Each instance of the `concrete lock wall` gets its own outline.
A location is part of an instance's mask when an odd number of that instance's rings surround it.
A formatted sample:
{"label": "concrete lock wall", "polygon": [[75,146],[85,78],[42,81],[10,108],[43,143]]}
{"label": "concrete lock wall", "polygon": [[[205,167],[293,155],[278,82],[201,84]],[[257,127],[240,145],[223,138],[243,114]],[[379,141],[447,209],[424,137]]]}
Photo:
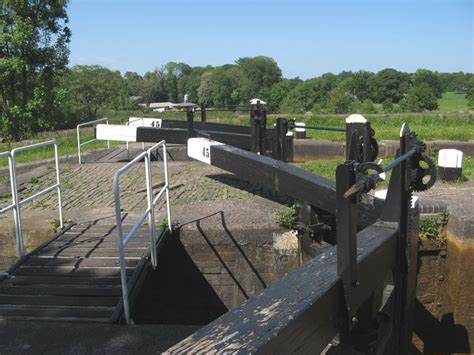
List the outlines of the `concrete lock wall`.
{"label": "concrete lock wall", "polygon": [[206,324],[217,318],[231,309],[235,308],[273,283],[290,271],[300,266],[300,254],[298,238],[296,232],[284,230],[259,229],[254,226],[242,229],[212,228],[196,222],[182,227],[175,235],[169,238],[161,250],[157,269],[149,274],[140,293],[134,312],[134,320],[138,323],[187,324]]}
{"label": "concrete lock wall", "polygon": [[447,336],[451,337],[456,346],[455,351],[468,353],[474,351],[474,218],[470,209],[464,209],[464,211],[457,210],[455,214],[450,215],[447,231],[447,247],[446,270],[445,297],[445,302],[442,307],[443,319],[448,332]]}
{"label": "concrete lock wall", "polygon": [[[294,162],[305,162],[310,160],[325,159],[333,159],[345,156],[345,144],[341,142],[308,139],[306,140],[295,140],[293,150],[293,158]],[[463,152],[465,156],[474,156],[474,140],[464,142],[458,141],[433,141],[427,142],[427,154],[442,149],[457,149]],[[378,141],[379,151],[378,158],[394,157],[399,146],[399,141]]]}
{"label": "concrete lock wall", "polygon": [[[25,243],[25,249],[27,253],[33,250],[52,236],[55,231],[54,221],[57,216],[57,212],[53,211],[22,211],[23,236]],[[11,211],[0,216],[0,272],[4,272],[10,268],[18,258],[17,246],[15,228],[13,214]]]}

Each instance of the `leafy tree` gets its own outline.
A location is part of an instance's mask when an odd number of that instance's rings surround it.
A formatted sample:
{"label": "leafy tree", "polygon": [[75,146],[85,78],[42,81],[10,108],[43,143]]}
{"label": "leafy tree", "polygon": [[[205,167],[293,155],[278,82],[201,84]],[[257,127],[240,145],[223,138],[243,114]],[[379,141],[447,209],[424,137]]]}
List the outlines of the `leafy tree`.
{"label": "leafy tree", "polygon": [[377,110],[374,104],[370,99],[367,99],[362,102],[360,107],[362,113],[377,113]]}
{"label": "leafy tree", "polygon": [[426,83],[421,83],[421,84],[410,87],[409,91],[406,97],[400,103],[401,107],[404,111],[415,112],[420,112],[426,110],[434,110],[438,108],[437,102],[437,98],[433,92],[432,88]]}
{"label": "leafy tree", "polygon": [[408,74],[400,72],[394,69],[384,69],[377,73],[375,77],[375,84],[377,88],[377,92],[374,96],[374,100],[380,103],[388,99],[393,103],[398,103],[404,96],[407,92],[409,88],[410,77]]}
{"label": "leafy tree", "polygon": [[384,112],[388,113],[393,112],[394,106],[391,100],[389,99],[385,99],[382,104],[382,108],[383,112]]}
{"label": "leafy tree", "polygon": [[147,77],[147,78],[143,80],[140,82],[140,86],[138,88],[138,92],[139,96],[142,96],[143,100],[143,101],[147,106],[148,107],[152,102],[157,101],[158,91],[158,81],[153,78]]}
{"label": "leafy tree", "polygon": [[157,101],[161,102],[166,101],[170,101],[168,96],[167,89],[167,77],[166,66],[159,67],[161,68],[157,68],[152,72],[146,72],[143,79],[153,81],[156,89],[156,91],[152,101]]}
{"label": "leafy tree", "polygon": [[358,71],[351,76],[348,82],[350,91],[359,101],[363,101],[368,99],[370,100],[374,95],[375,91],[375,74],[367,71]]}
{"label": "leafy tree", "polygon": [[419,86],[422,84],[426,84],[431,89],[433,93],[436,97],[441,98],[442,94],[441,84],[438,75],[429,70],[425,69],[418,69],[412,76],[412,86]]}
{"label": "leafy tree", "polygon": [[199,88],[201,84],[201,79],[203,74],[207,71],[213,70],[212,69],[211,65],[206,67],[193,67],[191,73],[189,74],[188,79],[186,83],[185,91],[189,94],[189,100],[192,102],[199,102],[198,91]]}
{"label": "leafy tree", "polygon": [[110,70],[104,67],[93,65],[78,65],[73,67],[65,79],[64,84],[68,94],[68,99],[71,105],[70,109],[75,113],[80,120],[92,118],[96,118],[97,111],[101,108],[119,109],[123,107],[126,101],[126,89],[125,84],[119,72]]}
{"label": "leafy tree", "polygon": [[165,66],[163,71],[166,78],[166,90],[169,101],[176,102],[181,102],[184,96],[187,79],[191,72],[192,72],[192,68],[187,64],[183,63],[169,62]]}
{"label": "leafy tree", "polygon": [[179,101],[178,98],[178,81],[176,77],[176,76],[171,73],[168,73],[166,79],[166,90],[168,98],[168,100],[175,103]]}
{"label": "leafy tree", "polygon": [[36,127],[42,128],[53,125],[49,120],[54,114],[57,101],[61,98],[62,93],[56,89],[58,74],[67,66],[69,51],[67,46],[70,40],[71,33],[67,25],[68,19],[66,12],[67,1],[43,0],[1,0],[0,5],[0,95],[2,104],[1,117],[1,126],[4,137],[18,141]]}
{"label": "leafy tree", "polygon": [[280,112],[280,106],[282,102],[292,89],[294,89],[301,80],[299,79],[295,79],[289,80],[285,79],[285,80],[273,84],[270,90],[267,100],[267,108],[269,112]]}
{"label": "leafy tree", "polygon": [[330,93],[330,97],[327,106],[328,110],[332,113],[339,114],[354,112],[357,107],[357,101],[356,97],[352,94],[346,91],[341,87],[337,87]]}
{"label": "leafy tree", "polygon": [[240,69],[233,65],[224,65],[213,70],[212,81],[211,79],[212,91],[212,101],[214,106],[230,106],[235,105],[242,101],[242,91],[243,89],[240,84]]}
{"label": "leafy tree", "polygon": [[470,79],[471,73],[456,72],[458,73],[436,73],[441,87],[441,92],[448,92],[446,91],[452,92],[465,93]]}
{"label": "leafy tree", "polygon": [[338,78],[338,76],[332,73],[326,73],[322,75],[320,79],[321,83],[321,89],[325,94],[326,97],[328,97],[330,92],[335,88]]}
{"label": "leafy tree", "polygon": [[311,110],[315,104],[325,101],[325,97],[324,92],[322,85],[322,81],[318,79],[310,79],[300,83],[292,90],[288,94],[283,101],[281,105],[281,111],[288,113],[303,113]]}
{"label": "leafy tree", "polygon": [[124,80],[127,91],[128,96],[141,96],[141,87],[143,84],[143,79],[140,75],[135,72],[126,72],[124,75]]}
{"label": "leafy tree", "polygon": [[198,98],[198,102],[207,106],[211,103],[212,93],[211,81],[212,79],[212,72],[205,72],[202,76],[201,78],[200,85],[197,91]]}
{"label": "leafy tree", "polygon": [[239,58],[236,62],[239,68],[241,75],[241,84],[240,88],[242,94],[241,103],[247,102],[249,100],[260,95],[262,90],[262,89],[269,88],[274,84],[282,80],[282,73],[276,62],[271,58],[263,56],[252,57],[254,58],[247,57]]}

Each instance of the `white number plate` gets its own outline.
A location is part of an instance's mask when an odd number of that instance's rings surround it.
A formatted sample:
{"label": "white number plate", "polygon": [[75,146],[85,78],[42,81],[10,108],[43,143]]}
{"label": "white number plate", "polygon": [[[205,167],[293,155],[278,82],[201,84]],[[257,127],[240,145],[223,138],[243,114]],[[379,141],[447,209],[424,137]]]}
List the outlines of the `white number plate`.
{"label": "white number plate", "polygon": [[216,145],[222,145],[224,144],[219,142],[210,140],[206,138],[189,138],[187,144],[187,150],[188,156],[199,161],[204,162],[211,165],[211,146]]}

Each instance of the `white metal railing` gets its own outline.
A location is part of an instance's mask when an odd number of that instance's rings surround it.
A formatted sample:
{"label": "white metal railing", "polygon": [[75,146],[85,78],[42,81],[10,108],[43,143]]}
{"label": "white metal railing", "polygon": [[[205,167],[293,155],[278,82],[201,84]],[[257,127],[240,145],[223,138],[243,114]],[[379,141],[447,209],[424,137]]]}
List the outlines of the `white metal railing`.
{"label": "white metal railing", "polygon": [[[8,159],[9,174],[10,180],[10,184],[12,195],[13,196],[13,189],[14,189],[12,172],[11,165],[11,155],[10,151],[5,151],[7,152],[0,152],[0,158],[5,157]],[[0,214],[2,214],[14,208],[15,207],[15,203],[13,201],[13,197],[12,198],[12,203],[6,207],[4,207],[0,208]]]}
{"label": "white metal railing", "polygon": [[[80,138],[80,128],[84,126],[92,125],[96,123],[105,121],[107,125],[108,123],[108,118],[103,118],[83,123],[77,125],[76,129],[77,131],[77,137],[78,157],[78,163],[81,164],[81,146],[91,143],[97,140],[96,138],[81,143]],[[110,142],[111,141],[107,140],[107,148],[110,148]]]}
{"label": "white metal railing", "polygon": [[[146,125],[145,124],[144,118],[135,118],[137,119],[129,120],[126,122],[126,126],[129,126],[130,124],[131,123],[139,121],[142,121],[142,126]],[[127,155],[128,159],[130,159],[129,144],[128,140],[126,143]],[[142,142],[142,149],[145,150],[145,144],[146,143]]]}
{"label": "white metal railing", "polygon": [[[0,209],[0,214],[13,209],[18,254],[21,258],[25,253],[24,239],[23,239],[21,215],[21,206],[35,199],[36,198],[56,189],[58,196],[58,204],[60,227],[62,230],[63,226],[63,218],[61,196],[61,187],[59,169],[59,161],[57,144],[55,140],[47,141],[15,148],[9,152],[0,153],[0,157],[5,155],[8,159],[10,180],[12,199],[12,204],[4,208]],[[16,166],[15,157],[18,152],[20,152],[39,148],[53,144],[54,148],[55,165],[56,175],[56,183],[41,190],[28,197],[26,197],[19,201],[16,174]]]}
{"label": "white metal railing", "polygon": [[[125,260],[125,247],[148,216],[151,260],[154,268],[157,264],[157,244],[155,226],[156,223],[154,211],[157,202],[164,193],[166,194],[167,220],[167,227],[171,232],[171,218],[169,196],[168,168],[167,161],[166,142],[163,140],[139,155],[117,171],[114,176],[114,190],[115,206],[116,222],[118,237],[120,270],[121,272],[122,294],[125,318],[128,325],[131,323],[129,299],[129,294],[126,271]],[[145,157],[146,188],[147,194],[147,203],[148,207],[144,213],[139,217],[138,221],[124,238],[123,234],[120,197],[120,177],[134,165]],[[164,185],[154,198],[153,194],[151,155],[152,151],[159,149],[162,145],[163,149],[163,164],[165,181]]]}

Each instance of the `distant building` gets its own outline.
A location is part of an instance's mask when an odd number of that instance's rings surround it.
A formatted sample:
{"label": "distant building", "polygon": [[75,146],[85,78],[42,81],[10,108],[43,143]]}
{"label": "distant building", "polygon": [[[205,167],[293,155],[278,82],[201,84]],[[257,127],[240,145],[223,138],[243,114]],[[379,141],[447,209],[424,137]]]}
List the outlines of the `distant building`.
{"label": "distant building", "polygon": [[155,112],[161,112],[173,110],[176,111],[185,111],[189,108],[197,109],[199,107],[197,104],[191,103],[178,103],[178,104],[170,102],[153,102],[155,103],[151,103],[147,106],[146,104],[141,104],[139,105],[145,108],[149,107],[148,108]]}
{"label": "distant building", "polygon": [[137,102],[142,102],[143,100],[143,96],[130,96],[129,99],[130,101]]}

